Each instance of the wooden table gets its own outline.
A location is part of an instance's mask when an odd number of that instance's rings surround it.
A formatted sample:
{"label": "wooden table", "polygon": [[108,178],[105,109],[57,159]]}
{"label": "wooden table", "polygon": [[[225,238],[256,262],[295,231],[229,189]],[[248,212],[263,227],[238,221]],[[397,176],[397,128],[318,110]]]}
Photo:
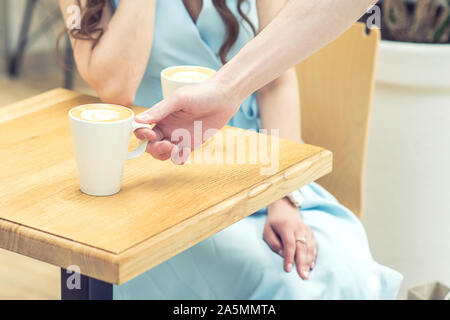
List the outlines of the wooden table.
{"label": "wooden table", "polygon": [[[157,161],[146,155],[126,163],[122,191],[111,197],[91,197],[80,192],[78,183],[67,114],[70,108],[85,103],[98,102],[97,98],[62,89],[56,89],[0,109],[0,247],[30,257],[61,267],[61,282],[62,298],[80,298],[91,299],[112,297],[112,284],[122,284],[300,187],[329,173],[332,167],[332,153],[321,148],[279,139],[279,168],[273,175],[261,175],[262,164],[191,164],[176,166],[170,162]],[[70,290],[64,285],[69,274],[65,269],[73,265],[80,267],[82,285],[80,290]],[[145,109],[138,107],[132,107],[138,113]],[[242,130],[241,134],[260,135]]]}

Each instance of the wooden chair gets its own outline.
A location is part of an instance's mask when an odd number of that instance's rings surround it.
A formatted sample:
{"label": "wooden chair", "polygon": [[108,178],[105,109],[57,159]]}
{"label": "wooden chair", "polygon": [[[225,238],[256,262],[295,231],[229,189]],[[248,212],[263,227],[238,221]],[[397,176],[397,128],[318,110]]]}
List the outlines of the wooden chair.
{"label": "wooden chair", "polygon": [[367,35],[365,24],[357,23],[342,36],[300,64],[296,68],[298,78],[301,101],[301,114],[302,138],[307,143],[320,146],[332,151],[334,155],[334,172],[317,181],[333,194],[337,199],[361,218],[363,207],[363,188],[368,129],[374,85],[375,67],[380,36],[379,30],[372,30]]}

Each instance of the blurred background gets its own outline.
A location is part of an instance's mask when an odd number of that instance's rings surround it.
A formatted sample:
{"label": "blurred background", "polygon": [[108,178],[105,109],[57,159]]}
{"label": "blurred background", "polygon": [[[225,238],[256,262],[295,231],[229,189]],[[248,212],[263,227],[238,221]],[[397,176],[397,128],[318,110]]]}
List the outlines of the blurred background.
{"label": "blurred background", "polygon": [[[56,41],[58,34],[65,28],[57,0],[0,0],[0,60],[0,96],[1,100],[0,105],[5,105],[56,87],[70,87],[76,90],[93,93],[79,76],[76,70],[72,73],[62,69],[63,61],[59,64],[56,52]],[[60,52],[64,60],[66,51],[66,38],[62,37]],[[65,61],[70,65],[70,59]]]}
{"label": "blurred background", "polygon": [[[67,87],[82,92],[94,94],[93,90],[84,82],[76,71],[70,72],[66,71],[58,61],[56,53],[56,41],[58,34],[65,28],[57,0],[0,0],[0,108],[11,103],[18,101],[57,87]],[[0,299],[59,299],[60,295],[59,290],[59,268],[13,253],[0,249]],[[66,38],[62,37],[60,52],[64,57]]]}
{"label": "blurred background", "polygon": [[[450,285],[450,188],[447,183],[450,179],[450,43],[450,1],[446,0],[386,0],[380,2],[380,20],[383,37],[379,50],[374,101],[370,126],[365,188],[366,206],[363,217],[374,259],[401,272],[405,278],[398,298],[405,299],[408,287],[439,281]],[[64,87],[90,94],[95,94],[76,72],[65,70],[59,62],[56,52],[56,40],[64,25],[56,0],[0,0],[0,107],[57,87]],[[55,267],[0,249],[0,299],[59,299],[59,269]],[[71,53],[64,37],[61,42],[60,51],[66,64],[71,65]],[[362,21],[372,15],[372,10]]]}

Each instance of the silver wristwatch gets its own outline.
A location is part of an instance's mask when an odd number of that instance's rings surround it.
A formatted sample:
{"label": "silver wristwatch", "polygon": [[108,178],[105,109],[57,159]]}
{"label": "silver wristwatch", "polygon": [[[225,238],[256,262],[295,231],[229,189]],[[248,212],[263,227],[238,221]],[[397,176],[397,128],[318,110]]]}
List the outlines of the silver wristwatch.
{"label": "silver wristwatch", "polygon": [[300,190],[296,190],[286,196],[293,205],[299,208],[303,205],[304,201],[304,199],[302,194]]}

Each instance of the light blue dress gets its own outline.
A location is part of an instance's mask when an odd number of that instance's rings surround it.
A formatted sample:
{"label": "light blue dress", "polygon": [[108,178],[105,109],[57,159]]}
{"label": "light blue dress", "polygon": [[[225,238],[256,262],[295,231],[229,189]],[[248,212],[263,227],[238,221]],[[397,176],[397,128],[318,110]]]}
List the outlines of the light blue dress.
{"label": "light blue dress", "polygon": [[[114,287],[114,299],[378,299],[392,299],[396,297],[403,277],[399,273],[375,262],[371,256],[365,232],[361,223],[349,210],[338,203],[334,197],[315,182],[302,188],[305,201],[300,213],[305,223],[311,227],[318,242],[318,254],[315,267],[307,280],[301,280],[294,267],[291,273],[283,271],[283,259],[269,248],[262,237],[266,216],[266,208],[259,211],[124,284]],[[203,7],[196,24],[191,18],[181,0],[158,0],[156,9],[155,30],[151,54],[145,74],[136,97],[136,104],[150,107],[161,99],[160,73],[163,68],[176,65],[200,65],[219,70],[222,65],[218,53],[225,36],[225,27],[211,0],[203,0]],[[258,130],[260,126],[256,97],[252,95],[244,103],[229,124],[246,129]],[[228,6],[242,22],[238,40],[228,55],[230,59],[254,36],[251,29],[239,16],[236,9],[237,0],[227,0]],[[244,11],[257,29],[258,19],[255,0],[249,0]]]}

